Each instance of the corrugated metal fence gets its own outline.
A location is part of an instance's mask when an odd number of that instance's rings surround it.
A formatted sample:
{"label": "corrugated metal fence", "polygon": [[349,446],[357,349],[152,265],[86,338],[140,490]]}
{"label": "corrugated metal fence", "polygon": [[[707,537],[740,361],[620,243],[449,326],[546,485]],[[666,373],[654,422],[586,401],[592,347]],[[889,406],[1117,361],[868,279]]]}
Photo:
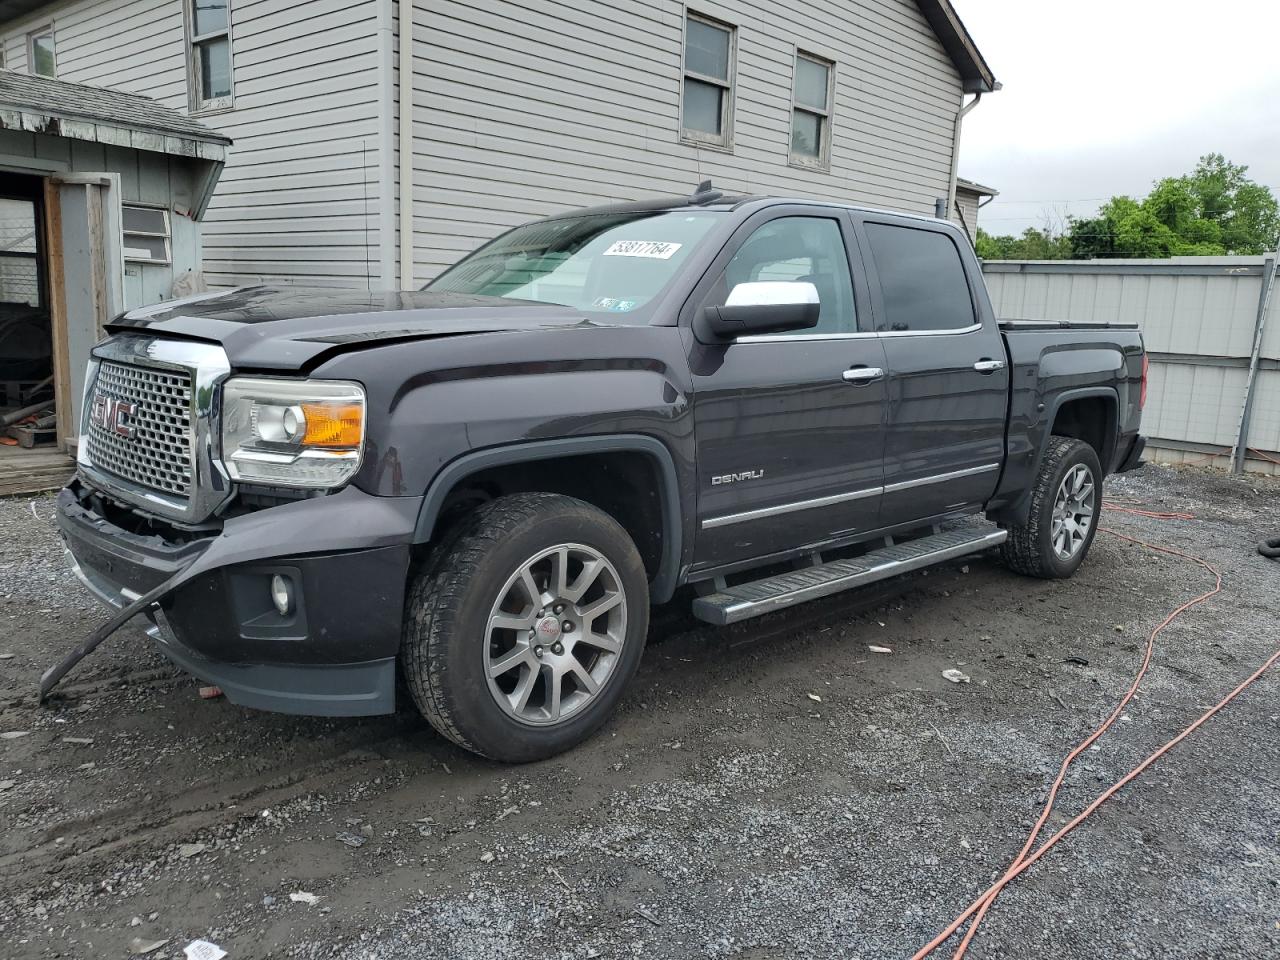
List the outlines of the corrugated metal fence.
{"label": "corrugated metal fence", "polygon": [[[1280,474],[1280,422],[1280,282],[1275,283],[1265,319],[1261,312],[1267,280],[1276,276],[1277,262],[1272,256],[1152,260],[1038,261],[988,261],[982,265],[996,312],[1000,318],[1135,321],[1140,325],[1151,363],[1148,400],[1142,425],[1152,451],[1147,458],[1171,462],[1211,462],[1227,468],[1238,434],[1253,362],[1255,367],[1247,429],[1245,469]],[[1255,360],[1255,342],[1261,322],[1263,334]]]}

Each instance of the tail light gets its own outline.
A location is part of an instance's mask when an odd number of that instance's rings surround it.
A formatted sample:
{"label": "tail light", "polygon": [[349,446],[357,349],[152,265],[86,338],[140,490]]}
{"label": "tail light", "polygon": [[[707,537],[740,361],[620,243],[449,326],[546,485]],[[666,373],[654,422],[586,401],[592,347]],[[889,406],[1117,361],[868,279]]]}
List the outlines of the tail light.
{"label": "tail light", "polygon": [[1144,352],[1142,362],[1142,369],[1139,405],[1140,410],[1144,408],[1147,399],[1148,385],[1149,358]]}

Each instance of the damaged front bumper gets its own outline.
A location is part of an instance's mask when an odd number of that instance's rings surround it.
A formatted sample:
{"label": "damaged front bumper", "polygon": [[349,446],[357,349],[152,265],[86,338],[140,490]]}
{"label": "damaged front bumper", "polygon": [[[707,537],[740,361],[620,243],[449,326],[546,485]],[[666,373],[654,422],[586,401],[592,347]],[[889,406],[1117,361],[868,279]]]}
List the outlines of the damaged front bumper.
{"label": "damaged front bumper", "polygon": [[[343,716],[383,714],[394,711],[395,661],[399,646],[410,546],[420,501],[416,498],[373,497],[353,488],[228,519],[219,530],[188,534],[132,533],[95,510],[95,491],[78,479],[59,494],[57,517],[76,576],[101,600],[118,610],[157,590],[159,597],[146,606],[147,632],[171,661],[204,681],[218,685],[233,703],[292,714]],[[289,583],[291,602],[283,614],[273,602],[271,581],[278,576]]]}

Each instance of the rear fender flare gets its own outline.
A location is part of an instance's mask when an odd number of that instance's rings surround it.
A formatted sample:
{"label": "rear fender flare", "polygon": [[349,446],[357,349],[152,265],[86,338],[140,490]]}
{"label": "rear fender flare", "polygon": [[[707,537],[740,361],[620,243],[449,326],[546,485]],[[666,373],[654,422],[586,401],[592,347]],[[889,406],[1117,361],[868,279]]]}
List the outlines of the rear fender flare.
{"label": "rear fender flare", "polygon": [[657,467],[661,483],[659,494],[663,525],[663,538],[659,568],[651,583],[651,600],[656,603],[666,602],[677,588],[681,564],[683,523],[680,502],[678,477],[671,453],[661,441],[649,436],[624,434],[561,438],[510,444],[468,453],[450,462],[433,479],[422,501],[415,528],[413,542],[421,545],[431,540],[440,513],[450,492],[470,475],[489,468],[584,454],[620,452],[641,453],[651,458]]}
{"label": "rear fender flare", "polygon": [[[1038,442],[1038,447],[1035,458],[1029,469],[1028,478],[1034,478],[1038,475],[1052,436],[1052,429],[1061,408],[1066,403],[1084,398],[1099,397],[1113,401],[1116,412],[1116,422],[1112,426],[1113,439],[1119,437],[1119,393],[1112,387],[1097,386],[1068,390],[1058,394],[1050,401],[1047,416],[1043,419],[1044,431]],[[1015,502],[995,512],[995,518],[1003,523],[1024,524],[1028,521],[1032,492],[1029,485]],[[1098,453],[1105,474],[1108,464],[1106,450]]]}

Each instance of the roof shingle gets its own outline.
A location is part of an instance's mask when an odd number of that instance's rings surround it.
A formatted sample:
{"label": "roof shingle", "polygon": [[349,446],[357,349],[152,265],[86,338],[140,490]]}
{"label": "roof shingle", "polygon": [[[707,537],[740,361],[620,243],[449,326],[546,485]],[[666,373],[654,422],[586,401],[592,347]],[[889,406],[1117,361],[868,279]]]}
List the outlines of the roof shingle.
{"label": "roof shingle", "polygon": [[231,145],[231,139],[207,127],[193,119],[146,96],[68,82],[0,69],[0,111],[8,109],[64,119],[92,123],[220,145]]}

